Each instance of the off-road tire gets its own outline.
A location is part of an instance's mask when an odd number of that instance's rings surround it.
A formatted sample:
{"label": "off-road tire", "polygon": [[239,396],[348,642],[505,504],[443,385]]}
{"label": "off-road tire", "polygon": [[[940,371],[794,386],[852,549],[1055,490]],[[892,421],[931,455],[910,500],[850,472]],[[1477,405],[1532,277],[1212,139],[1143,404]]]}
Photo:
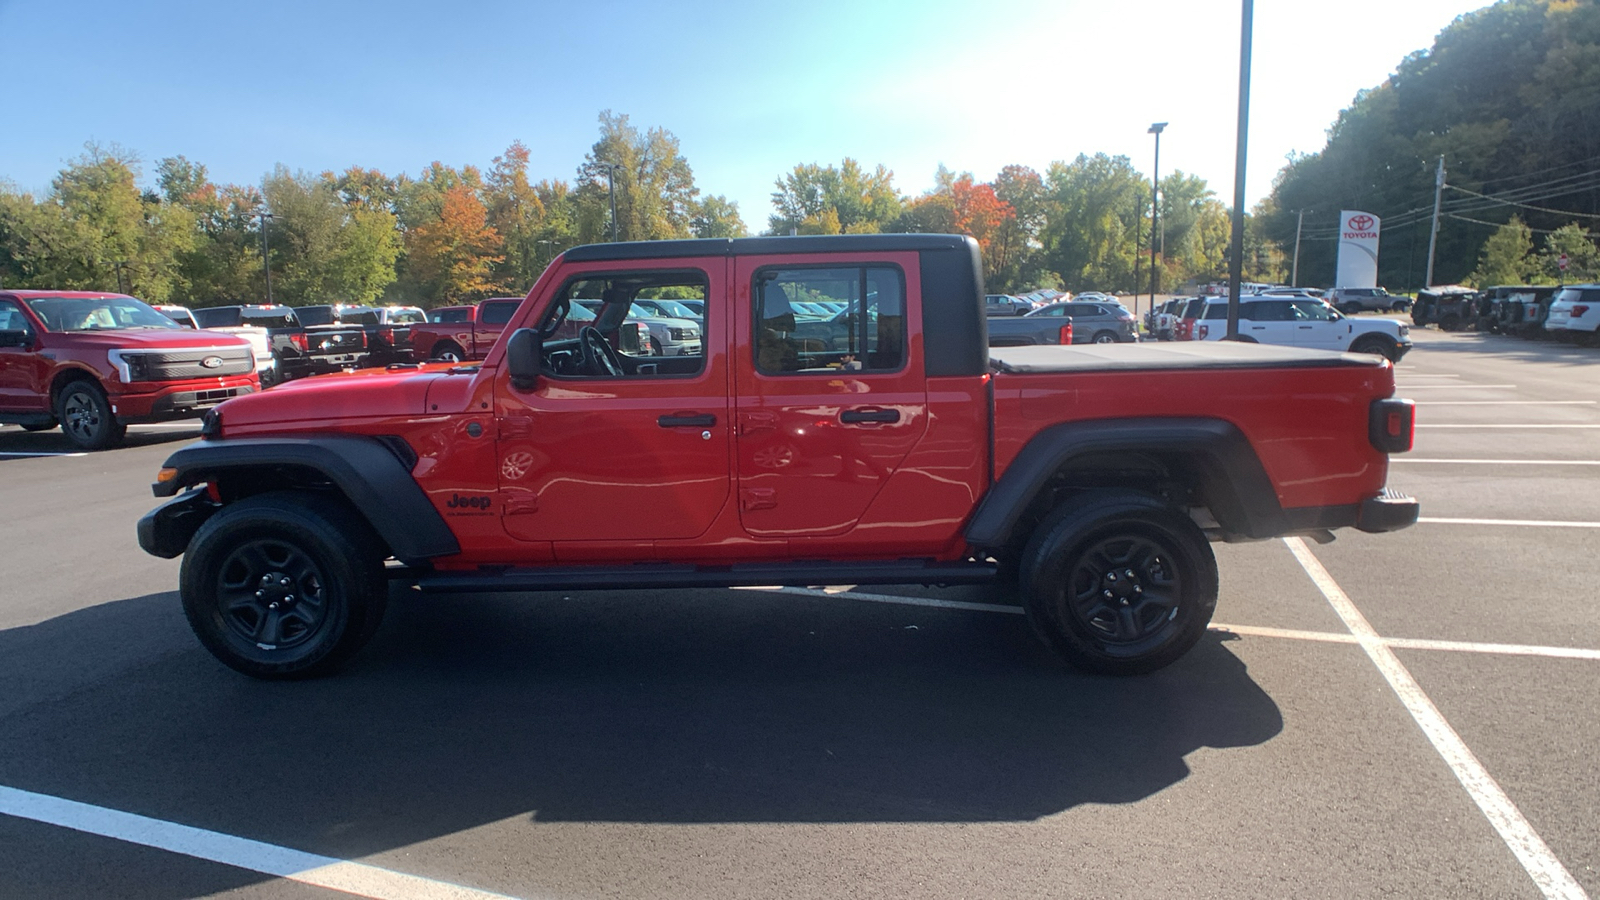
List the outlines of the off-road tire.
{"label": "off-road tire", "polygon": [[1022,556],[1020,593],[1029,621],[1044,642],[1074,667],[1097,674],[1128,675],[1152,672],[1178,659],[1199,641],[1214,611],[1218,593],[1217,566],[1203,532],[1185,515],[1150,495],[1128,490],[1105,490],[1080,494],[1046,518],[1034,532]]}
{"label": "off-road tire", "polygon": [[126,435],[126,424],[118,420],[104,391],[95,382],[82,379],[69,382],[57,396],[56,417],[69,441],[82,450],[95,451],[110,448],[120,443]]}
{"label": "off-road tire", "polygon": [[347,662],[370,638],[381,621],[387,603],[386,552],[370,525],[339,496],[325,493],[279,491],[260,495],[225,506],[199,528],[185,553],[180,574],[180,595],[186,617],[199,640],[222,663],[244,674],[270,680],[309,678],[328,674]]}
{"label": "off-road tire", "polygon": [[1455,313],[1450,313],[1441,317],[1438,323],[1441,330],[1449,332],[1454,332],[1462,329],[1462,321],[1460,316]]}
{"label": "off-road tire", "polygon": [[58,427],[59,423],[56,419],[52,419],[47,422],[40,422],[25,424],[20,426],[27,432],[41,432],[50,430]]}

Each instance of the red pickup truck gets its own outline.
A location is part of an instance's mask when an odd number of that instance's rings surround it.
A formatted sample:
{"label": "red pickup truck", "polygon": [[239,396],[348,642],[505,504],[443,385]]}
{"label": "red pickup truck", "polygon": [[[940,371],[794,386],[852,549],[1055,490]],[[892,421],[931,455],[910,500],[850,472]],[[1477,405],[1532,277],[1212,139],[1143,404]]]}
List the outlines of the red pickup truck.
{"label": "red pickup truck", "polygon": [[0,422],[17,424],[33,432],[60,426],[70,442],[85,450],[101,450],[121,442],[128,424],[197,416],[224,400],[260,390],[256,361],[250,343],[238,336],[183,328],[141,301],[124,295],[92,292],[0,290]]}
{"label": "red pickup truck", "polygon": [[[1417,519],[1417,501],[1385,489],[1389,454],[1410,449],[1414,406],[1394,397],[1394,367],[1382,357],[1238,343],[988,348],[979,252],[971,239],[940,235],[875,235],[622,243],[571,248],[550,264],[481,364],[339,374],[229,402],[207,416],[203,440],[174,452],[157,478],[155,494],[173,498],[140,520],[140,546],[157,557],[183,556],[179,596],[199,640],[226,664],[258,678],[302,677],[329,671],[352,655],[377,627],[393,579],[436,593],[757,585],[1011,583],[1041,637],[1072,664],[1099,673],[1145,673],[1174,661],[1201,638],[1220,590],[1210,542],[1406,528]],[[704,354],[687,357],[628,356],[611,348],[635,298],[663,293],[704,300]],[[796,333],[794,301],[840,302],[853,311],[848,340],[823,343]],[[600,313],[574,333],[566,327],[579,298],[605,297]]]}
{"label": "red pickup truck", "polygon": [[522,302],[522,298],[490,298],[472,306],[442,307],[428,312],[427,322],[411,325],[410,337],[412,358],[417,361],[435,360],[451,362],[484,359]]}

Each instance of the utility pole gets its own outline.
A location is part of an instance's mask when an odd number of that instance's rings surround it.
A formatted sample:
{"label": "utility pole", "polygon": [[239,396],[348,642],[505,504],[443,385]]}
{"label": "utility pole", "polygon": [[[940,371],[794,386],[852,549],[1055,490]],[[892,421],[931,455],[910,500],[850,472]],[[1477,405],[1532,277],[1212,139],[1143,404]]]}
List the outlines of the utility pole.
{"label": "utility pole", "polygon": [[1155,304],[1155,297],[1158,285],[1158,271],[1156,259],[1158,240],[1159,212],[1159,150],[1160,136],[1168,122],[1153,123],[1147,133],[1155,135],[1155,149],[1152,179],[1152,241],[1150,249],[1151,260],[1150,283],[1151,309]]}
{"label": "utility pole", "polygon": [[1298,215],[1293,260],[1292,264],[1291,287],[1297,287],[1298,258],[1300,250],[1301,233],[1303,224],[1303,219],[1305,210],[1303,209],[1298,211]]}
{"label": "utility pole", "polygon": [[1137,298],[1140,282],[1140,270],[1142,249],[1142,215],[1143,199],[1141,190],[1136,193],[1135,213],[1134,220],[1135,252],[1134,256],[1135,268],[1132,287],[1133,295]]}
{"label": "utility pole", "polygon": [[266,302],[268,306],[273,305],[269,258],[268,253],[268,228],[267,221],[275,217],[264,210],[257,213],[261,220],[261,243],[266,292]]}
{"label": "utility pole", "polygon": [[126,261],[119,261],[112,264],[117,276],[119,289],[119,293],[128,294],[128,289],[124,275],[124,271],[127,265]]}
{"label": "utility pole", "polygon": [[1433,287],[1434,265],[1437,240],[1439,227],[1442,190],[1445,185],[1445,175],[1444,156],[1440,155],[1436,175],[1436,187],[1424,287],[1429,288]]}
{"label": "utility pole", "polygon": [[1238,327],[1242,273],[1245,191],[1249,98],[1253,25],[1253,0],[1242,0],[1242,15],[1239,84],[1239,99],[1237,121],[1235,185],[1230,246],[1229,297],[1226,339],[1234,340],[1238,338]]}

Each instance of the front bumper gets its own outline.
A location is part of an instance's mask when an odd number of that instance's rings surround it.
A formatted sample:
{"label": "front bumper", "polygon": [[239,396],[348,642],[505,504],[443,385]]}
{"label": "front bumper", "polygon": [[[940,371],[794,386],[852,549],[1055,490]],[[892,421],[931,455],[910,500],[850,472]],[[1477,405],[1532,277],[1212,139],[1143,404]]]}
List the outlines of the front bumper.
{"label": "front bumper", "polygon": [[184,553],[198,528],[221,507],[211,500],[202,486],[165,502],[141,518],[136,526],[140,546],[146,553],[162,558],[174,558]]}
{"label": "front bumper", "polygon": [[189,381],[172,383],[150,393],[130,393],[114,394],[108,398],[119,421],[130,422],[149,422],[196,417],[226,400],[258,391],[260,383],[253,371],[249,375],[207,380],[199,382]]}

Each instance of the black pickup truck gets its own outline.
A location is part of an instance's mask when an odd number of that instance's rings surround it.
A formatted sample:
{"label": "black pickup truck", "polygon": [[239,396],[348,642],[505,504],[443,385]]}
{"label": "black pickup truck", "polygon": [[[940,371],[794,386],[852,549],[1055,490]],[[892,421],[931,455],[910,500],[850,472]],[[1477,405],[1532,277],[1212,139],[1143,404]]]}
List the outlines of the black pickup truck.
{"label": "black pickup truck", "polygon": [[312,373],[322,373],[366,366],[370,363],[367,329],[360,321],[360,312],[369,308],[349,305],[308,305],[294,308],[305,330],[313,359]]}

